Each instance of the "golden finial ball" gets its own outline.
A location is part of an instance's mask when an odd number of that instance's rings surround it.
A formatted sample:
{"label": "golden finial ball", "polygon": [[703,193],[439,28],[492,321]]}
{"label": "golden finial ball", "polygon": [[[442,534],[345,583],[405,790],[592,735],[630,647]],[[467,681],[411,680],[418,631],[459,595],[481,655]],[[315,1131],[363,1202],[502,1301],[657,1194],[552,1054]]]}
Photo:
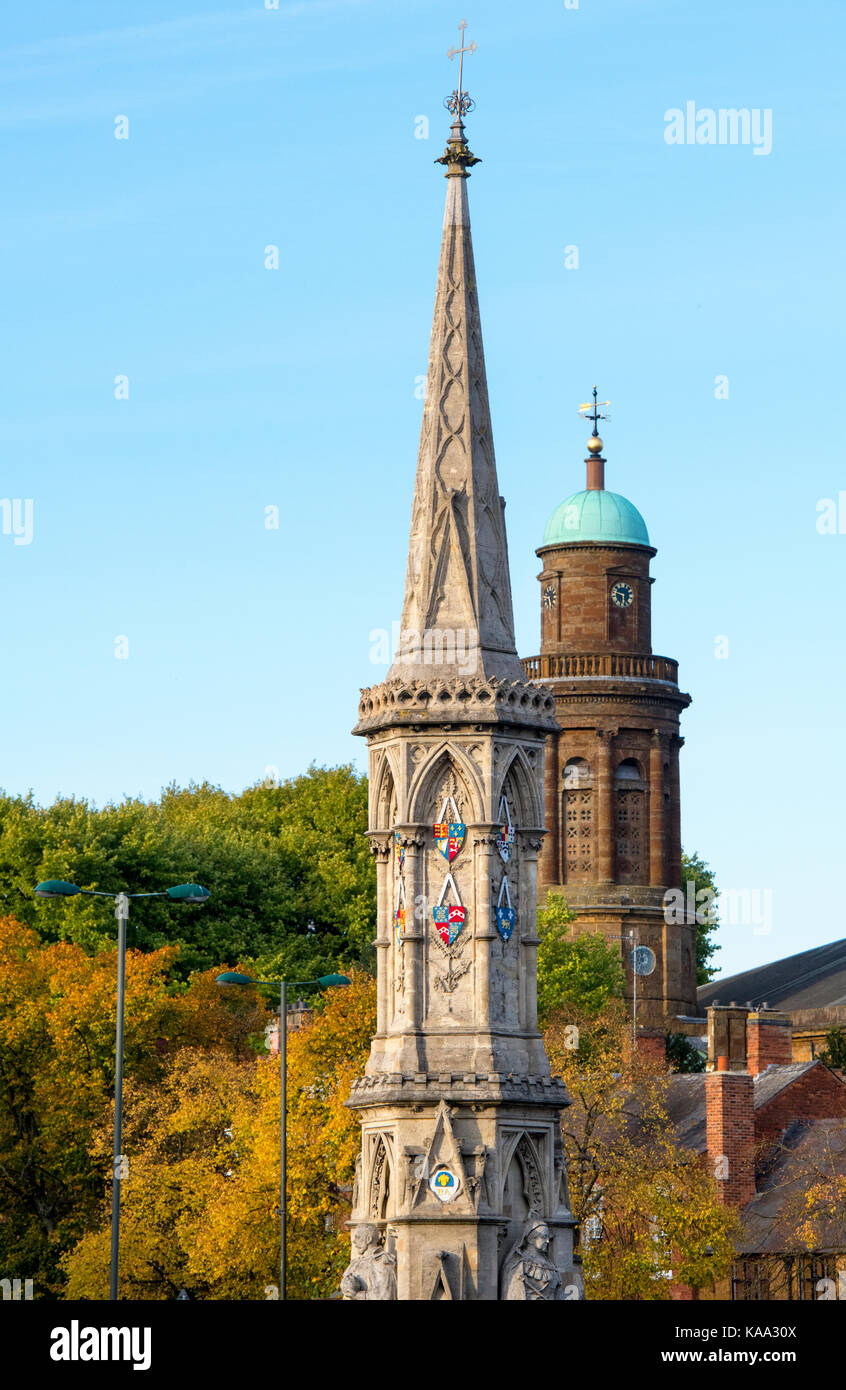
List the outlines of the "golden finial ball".
{"label": "golden finial ball", "polygon": [[595,456],[600,454],[604,446],[603,441],[598,435],[593,435],[589,440],[587,447],[591,455]]}

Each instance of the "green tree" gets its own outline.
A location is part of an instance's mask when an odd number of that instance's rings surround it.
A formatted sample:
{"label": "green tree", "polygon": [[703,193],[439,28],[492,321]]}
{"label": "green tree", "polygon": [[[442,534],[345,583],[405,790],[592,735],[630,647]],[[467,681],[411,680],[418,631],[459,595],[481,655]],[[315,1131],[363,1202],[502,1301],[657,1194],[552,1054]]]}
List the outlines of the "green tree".
{"label": "green tree", "polygon": [[841,1027],[833,1027],[827,1031],[825,1038],[826,1048],[819,1055],[821,1060],[828,1066],[842,1070],[846,1070],[846,1030]]}
{"label": "green tree", "polygon": [[570,928],[576,917],[559,894],[550,894],[546,904],[538,908],[538,1017],[542,1027],[554,1010],[569,1006],[593,1015],[598,1014],[610,998],[622,995],[625,981],[619,950],[607,944],[601,935],[573,935]]}
{"label": "green tree", "polygon": [[30,798],[0,796],[0,905],[49,940],[69,940],[92,952],[114,938],[114,916],[102,900],[82,897],[55,902],[34,899],[31,889],[42,878],[70,879],[83,887],[144,892],[191,879],[203,883],[213,894],[202,909],[180,908],[154,898],[136,906],[129,921],[129,944],[148,951],[178,941],[182,947],[177,970],[184,976],[223,962],[264,961],[277,972],[297,979],[331,971],[340,964],[370,963],[375,922],[375,871],[364,834],[367,824],[367,784],[350,766],[329,769],[312,766],[307,773],[275,786],[257,785],[235,796],[207,784],[168,788],[157,802],[129,799],[99,809],[82,800],[63,798],[43,809]]}
{"label": "green tree", "polygon": [[[715,975],[717,967],[710,960],[721,949],[713,939],[719,927],[717,904],[718,892],[713,871],[696,852],[682,852],[682,888],[684,892],[689,882],[693,885],[691,895],[696,906],[697,916],[704,919],[696,922],[696,959],[697,985],[705,984]],[[707,891],[710,897],[697,903],[696,894]]]}
{"label": "green tree", "polygon": [[705,1059],[685,1034],[669,1032],[666,1036],[666,1059],[672,1071],[683,1073],[698,1073],[705,1070]]}

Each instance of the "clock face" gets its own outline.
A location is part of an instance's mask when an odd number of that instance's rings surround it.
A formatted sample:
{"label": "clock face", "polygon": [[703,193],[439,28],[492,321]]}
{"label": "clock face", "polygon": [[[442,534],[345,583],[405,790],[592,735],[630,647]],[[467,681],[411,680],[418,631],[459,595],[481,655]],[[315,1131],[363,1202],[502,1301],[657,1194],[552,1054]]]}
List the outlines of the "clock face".
{"label": "clock face", "polygon": [[625,609],[632,605],[634,597],[634,591],[630,584],[621,581],[614,584],[610,591],[611,600],[617,608]]}
{"label": "clock face", "polygon": [[556,591],[554,586],[550,584],[545,587],[542,597],[543,605],[547,609],[554,607],[556,603]]}

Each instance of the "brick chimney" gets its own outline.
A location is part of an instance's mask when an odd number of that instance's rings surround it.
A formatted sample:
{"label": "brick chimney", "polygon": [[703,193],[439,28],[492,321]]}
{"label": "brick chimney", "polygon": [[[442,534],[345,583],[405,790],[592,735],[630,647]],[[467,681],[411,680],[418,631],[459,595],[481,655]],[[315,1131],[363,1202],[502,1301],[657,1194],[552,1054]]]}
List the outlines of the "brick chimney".
{"label": "brick chimney", "polygon": [[716,1180],[720,1198],[725,1204],[741,1209],[755,1196],[754,1152],[755,1148],[754,1081],[746,1068],[746,1009],[733,1004],[728,1007],[713,1006],[707,1010],[709,1053],[705,1080],[707,1149],[710,1168]]}
{"label": "brick chimney", "polygon": [[750,1012],[747,1019],[747,1047],[749,1072],[754,1077],[766,1071],[770,1064],[787,1065],[792,1062],[792,1021],[787,1014],[770,1010],[763,1004],[760,1009]]}
{"label": "brick chimney", "polygon": [[664,1069],[667,1069],[666,1050],[666,1034],[663,1029],[650,1027],[639,1027],[637,1031],[636,1045],[638,1055],[659,1065]]}
{"label": "brick chimney", "polygon": [[728,1058],[718,1057],[718,1069],[707,1074],[705,1079],[707,1150],[712,1173],[716,1179],[720,1198],[726,1204],[742,1209],[755,1195],[754,1154],[755,1134],[754,1111],[754,1080],[750,1074],[728,1070]]}
{"label": "brick chimney", "polygon": [[748,1008],[732,1002],[729,1006],[722,1006],[716,1003],[707,1009],[707,1032],[708,1050],[706,1070],[710,1072],[717,1069],[717,1061],[720,1056],[727,1058],[729,1071],[745,1072],[747,1068],[747,1024]]}

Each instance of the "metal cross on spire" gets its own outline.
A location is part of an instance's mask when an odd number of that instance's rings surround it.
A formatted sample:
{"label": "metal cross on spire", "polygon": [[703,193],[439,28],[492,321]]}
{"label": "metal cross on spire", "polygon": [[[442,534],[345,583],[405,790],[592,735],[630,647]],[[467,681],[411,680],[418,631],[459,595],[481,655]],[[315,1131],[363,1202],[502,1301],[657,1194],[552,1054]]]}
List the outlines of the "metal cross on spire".
{"label": "metal cross on spire", "polygon": [[598,391],[596,386],[593,387],[593,402],[582,403],[579,408],[579,413],[582,418],[586,420],[592,420],[594,425],[593,434],[598,436],[598,430],[597,426],[599,420],[608,420],[611,416],[599,413],[599,407],[610,405],[610,401],[598,401]]}
{"label": "metal cross on spire", "polygon": [[445,100],[444,105],[459,119],[472,110],[475,104],[463,88],[463,59],[465,53],[472,54],[477,50],[477,44],[473,42],[465,48],[464,43],[465,32],[467,25],[466,20],[462,20],[459,25],[461,37],[461,46],[457,49],[453,46],[448,51],[447,56],[452,61],[455,56],[459,56],[459,80],[457,89]]}

